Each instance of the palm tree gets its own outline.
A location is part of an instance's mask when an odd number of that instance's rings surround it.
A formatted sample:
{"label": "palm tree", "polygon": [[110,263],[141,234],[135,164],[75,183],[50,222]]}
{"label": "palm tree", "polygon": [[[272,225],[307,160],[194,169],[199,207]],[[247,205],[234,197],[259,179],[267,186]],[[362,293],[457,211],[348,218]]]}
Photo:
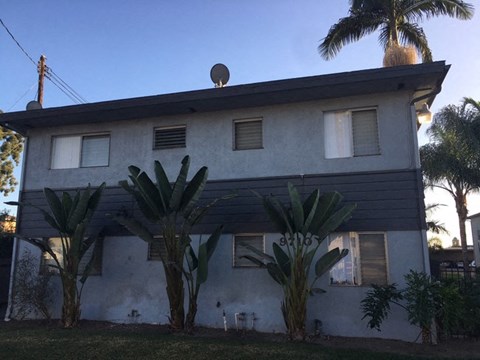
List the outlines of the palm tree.
{"label": "palm tree", "polygon": [[[344,45],[354,42],[371,33],[380,30],[379,41],[387,53],[387,49],[398,49],[402,46],[411,46],[421,55],[423,62],[432,62],[432,56],[425,33],[417,23],[425,18],[445,15],[463,20],[472,19],[474,11],[474,6],[461,0],[350,0],[349,16],[342,18],[332,26],[318,49],[322,57],[328,60],[332,59]],[[391,66],[396,64],[384,62],[384,66]]]}
{"label": "palm tree", "polygon": [[420,154],[424,177],[427,186],[442,189],[448,192],[454,199],[458,216],[462,249],[463,261],[467,265],[467,249],[465,224],[468,212],[467,205],[467,195],[480,189],[480,118],[478,110],[466,107],[465,103],[460,106],[450,105],[442,108],[435,117],[434,121],[428,131],[432,143],[420,147]]}
{"label": "palm tree", "polygon": [[439,206],[445,206],[444,204],[440,204],[436,203],[437,204],[432,204],[426,205],[425,210],[427,217],[426,221],[427,225],[427,230],[436,234],[444,233],[448,235],[449,231],[446,229],[444,224],[442,223],[437,219],[433,219],[431,216]]}

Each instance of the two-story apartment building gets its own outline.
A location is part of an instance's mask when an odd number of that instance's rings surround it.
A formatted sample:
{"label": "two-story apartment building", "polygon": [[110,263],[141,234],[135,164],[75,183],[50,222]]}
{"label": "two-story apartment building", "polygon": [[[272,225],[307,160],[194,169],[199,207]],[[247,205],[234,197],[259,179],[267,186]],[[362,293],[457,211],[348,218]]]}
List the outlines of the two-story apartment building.
{"label": "two-story apartment building", "polygon": [[[235,191],[239,196],[216,206],[194,231],[196,240],[203,239],[219,224],[225,224],[225,231],[210,263],[209,278],[200,294],[197,324],[223,328],[223,310],[229,325],[234,325],[234,313],[245,313],[244,326],[262,331],[285,332],[280,308],[281,290],[266,272],[238,257],[245,249],[237,245],[241,241],[271,252],[271,243],[279,239],[252,190],[265,194],[287,195],[287,182],[293,182],[304,195],[319,187],[322,192],[337,190],[343,194],[347,203],[357,203],[353,218],[322,244],[323,249],[339,246],[350,250],[349,255],[317,284],[327,291],[310,299],[307,327],[312,330],[316,320],[321,320],[324,334],[350,336],[380,336],[414,341],[419,331],[409,325],[405,313],[394,311],[380,333],[368,329],[360,311],[360,302],[371,284],[403,283],[403,276],[411,269],[428,272],[422,183],[417,142],[417,109],[433,101],[449,68],[444,62],[367,70],[234,86],[80,105],[1,114],[0,123],[23,134],[27,138],[20,201],[46,206],[41,189],[69,190],[107,182],[107,187],[93,223],[96,228],[104,226],[106,236],[101,245],[102,261],[99,274],[88,279],[82,298],[82,317],[88,319],[129,322],[135,309],[135,321],[167,324],[168,305],[163,274],[157,251],[104,216],[121,210],[136,212],[133,199],[118,186],[118,181],[128,178],[127,167],[133,164],[152,173],[154,160],[160,160],[172,181],[177,175],[183,155],[190,154],[192,173],[205,164],[209,169],[209,180],[204,196],[210,199]],[[22,236],[55,238],[56,234],[34,208],[24,208],[18,212],[18,231]],[[18,260],[29,245],[22,241],[16,241],[14,259]],[[49,261],[36,250],[32,249],[42,264]]]}

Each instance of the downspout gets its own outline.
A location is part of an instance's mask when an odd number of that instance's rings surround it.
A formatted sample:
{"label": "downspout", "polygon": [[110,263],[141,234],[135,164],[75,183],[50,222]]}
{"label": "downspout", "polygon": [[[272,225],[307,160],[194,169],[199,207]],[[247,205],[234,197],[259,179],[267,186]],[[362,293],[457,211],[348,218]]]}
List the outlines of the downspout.
{"label": "downspout", "polygon": [[[430,267],[430,263],[428,249],[428,241],[426,231],[426,229],[421,229],[422,252],[423,262],[423,270],[426,274],[431,275]],[[415,103],[416,103],[422,100],[430,98],[431,100],[427,104],[431,105],[435,96],[440,93],[442,89],[441,85],[437,85],[432,92],[423,95],[412,99],[409,105],[415,107]],[[418,203],[420,214],[425,213],[425,209],[424,198],[423,199],[419,199],[419,203]],[[420,175],[418,187],[419,190],[421,184],[423,189],[424,189],[422,176]],[[417,132],[420,126],[416,120],[417,126]],[[420,172],[421,170],[421,163],[420,165]],[[421,205],[423,201],[423,206]]]}
{"label": "downspout", "polygon": [[[13,304],[14,300],[13,297],[14,293],[15,275],[18,258],[20,238],[14,236],[14,244],[12,254],[12,260],[10,272],[9,284],[8,303],[5,315],[4,321],[10,321],[13,310]],[[24,152],[22,162],[22,166],[21,179],[19,189],[19,195],[21,197],[24,186],[25,181],[26,163],[28,151],[28,137],[24,137]],[[17,206],[16,221],[16,230],[19,226],[21,214],[21,208]]]}

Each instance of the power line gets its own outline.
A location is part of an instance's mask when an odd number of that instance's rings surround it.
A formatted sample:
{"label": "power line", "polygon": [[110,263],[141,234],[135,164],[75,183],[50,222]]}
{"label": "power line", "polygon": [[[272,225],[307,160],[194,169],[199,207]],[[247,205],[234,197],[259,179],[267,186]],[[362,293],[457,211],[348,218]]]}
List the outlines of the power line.
{"label": "power line", "polygon": [[49,74],[51,78],[53,78],[58,82],[71,94],[81,102],[79,103],[87,103],[88,101],[84,98],[70,86],[54,72],[52,68],[47,67],[47,74]]}
{"label": "power line", "polygon": [[12,108],[16,106],[20,100],[22,100],[37,84],[36,82],[34,83],[33,83],[31,87],[22,94],[18,99],[7,111],[9,112]]}
{"label": "power line", "polygon": [[[45,77],[48,79],[60,90],[76,104],[87,103],[85,99],[62,79],[49,67],[44,67],[46,68]],[[13,40],[20,49],[34,65],[38,68],[37,63],[33,59],[21,45],[10,31],[0,17],[0,24],[2,25]],[[16,105],[21,98],[12,106],[12,107]],[[23,98],[26,94],[21,97]]]}
{"label": "power line", "polygon": [[1,25],[2,25],[13,40],[25,55],[29,58],[32,63],[36,66],[37,64],[33,59],[20,44],[4,23],[0,17],[0,21]]}

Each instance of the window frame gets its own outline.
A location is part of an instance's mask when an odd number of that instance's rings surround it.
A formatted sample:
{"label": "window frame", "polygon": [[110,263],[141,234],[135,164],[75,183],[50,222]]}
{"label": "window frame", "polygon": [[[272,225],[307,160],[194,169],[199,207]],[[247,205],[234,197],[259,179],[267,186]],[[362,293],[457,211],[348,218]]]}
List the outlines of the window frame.
{"label": "window frame", "polygon": [[[379,125],[378,110],[378,106],[364,106],[366,107],[348,108],[332,110],[327,110],[322,112],[324,139],[324,159],[329,160],[342,159],[359,158],[373,156],[381,156],[382,154],[380,130]],[[328,135],[327,130],[326,118],[326,114],[335,114],[337,113],[350,113],[349,118],[350,122],[349,127],[350,154],[345,156],[337,156],[327,157],[327,144],[326,140]],[[378,153],[372,154],[359,155],[355,155],[355,145],[354,134],[353,117],[353,113],[358,112],[366,111],[370,111],[375,110],[376,128],[376,134],[378,146]]]}
{"label": "window frame", "polygon": [[[66,134],[56,135],[51,136],[50,147],[50,163],[49,170],[59,170],[80,169],[89,168],[106,167],[110,167],[111,141],[111,132],[99,132],[97,133]],[[107,164],[103,165],[82,166],[83,152],[83,142],[85,138],[94,138],[97,137],[103,137],[108,138],[108,145]],[[53,167],[54,158],[55,154],[55,139],[60,138],[80,138],[80,147],[78,152],[78,156],[77,163],[72,166],[68,167]]]}
{"label": "window frame", "polygon": [[[233,151],[242,151],[255,150],[264,149],[264,121],[263,117],[254,117],[250,118],[233,119],[232,124],[232,147]],[[260,133],[261,143],[259,147],[238,148],[237,145],[237,129],[236,124],[247,123],[251,122],[250,123],[256,122],[260,122],[260,126],[261,134]]]}
{"label": "window frame", "polygon": [[[102,276],[103,272],[103,244],[104,238],[99,237],[93,245],[88,249],[86,255],[90,251],[92,257],[96,251],[98,256],[100,256],[99,264],[97,266],[93,265],[92,270],[88,276]],[[50,264],[57,265],[53,258],[48,252],[41,251],[39,275],[59,275],[59,270],[48,265]],[[83,263],[83,257],[79,265],[79,271],[78,276],[82,276],[86,265],[87,265],[89,260]],[[58,247],[61,249],[61,238],[56,236],[52,237],[44,238],[50,242],[55,239],[59,239],[60,243]],[[61,261],[63,261],[63,254],[61,251],[56,254],[62,257]],[[84,267],[81,270],[82,262]],[[45,263],[50,260],[52,262]]]}
{"label": "window frame", "polygon": [[[346,231],[344,232],[336,232],[329,234],[327,246],[328,251],[330,251],[330,236],[334,236],[338,234],[349,234],[351,240],[353,234],[355,238],[355,246],[357,254],[357,258],[355,259],[352,258],[352,266],[356,266],[355,272],[358,276],[357,284],[350,284],[332,283],[331,276],[330,278],[329,285],[333,287],[370,287],[372,284],[365,284],[362,275],[362,257],[360,243],[360,235],[383,235],[384,252],[385,266],[385,276],[386,284],[377,284],[380,285],[386,285],[390,283],[388,248],[388,240],[386,232],[378,231]],[[329,275],[333,269],[334,269],[336,265],[330,270]],[[351,252],[351,246],[349,249],[349,256]]]}
{"label": "window frame", "polygon": [[[148,243],[147,254],[147,261],[162,261],[161,257],[159,256],[157,257],[153,257],[151,253],[151,249],[153,242],[152,243]],[[165,248],[165,241],[163,236],[161,235],[154,235],[154,239],[158,239],[163,240],[163,245]],[[165,250],[165,255],[167,254],[166,251],[166,247]],[[161,253],[161,249],[160,248],[159,253]],[[160,245],[160,242],[159,243]]]}
{"label": "window frame", "polygon": [[232,266],[234,269],[249,268],[260,268],[260,267],[252,262],[249,261],[250,265],[242,265],[237,264],[236,257],[236,253],[237,245],[236,238],[241,236],[246,237],[262,237],[262,247],[261,251],[265,253],[265,234],[263,233],[236,233],[238,234],[233,234],[232,243]]}
{"label": "window frame", "polygon": [[[186,148],[187,146],[187,124],[174,124],[176,125],[172,125],[158,126],[153,128],[153,132],[152,149],[153,150],[157,151],[158,150],[164,150],[179,149]],[[156,145],[156,133],[157,131],[174,129],[179,129],[183,128],[185,133],[184,140],[184,145],[182,146],[158,147]]]}

